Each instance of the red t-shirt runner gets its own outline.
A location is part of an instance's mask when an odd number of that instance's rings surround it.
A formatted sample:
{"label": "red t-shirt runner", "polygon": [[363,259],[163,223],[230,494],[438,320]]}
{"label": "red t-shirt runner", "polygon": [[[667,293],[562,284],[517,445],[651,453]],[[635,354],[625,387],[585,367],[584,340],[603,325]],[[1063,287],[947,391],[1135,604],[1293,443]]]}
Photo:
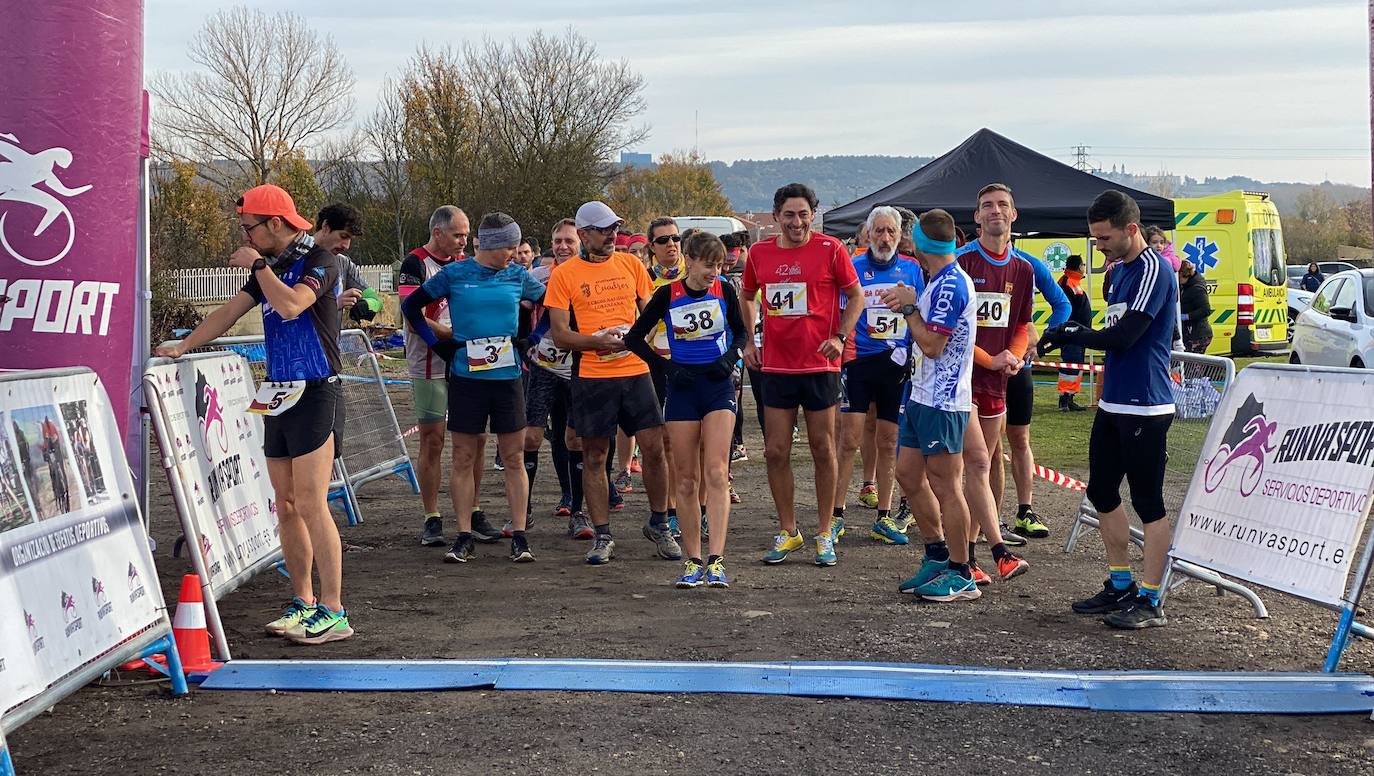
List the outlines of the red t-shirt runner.
{"label": "red t-shirt runner", "polygon": [[[960,267],[972,278],[976,295],[977,328],[976,346],[992,357],[1012,348],[1014,340],[1024,355],[1026,327],[1031,323],[1034,280],[1033,269],[1029,263],[1014,256],[1010,250],[1000,255],[990,253],[975,239],[959,249],[956,255]],[[1001,372],[984,368],[975,363],[972,379],[972,391],[977,394],[998,398],[1006,397],[1007,377]]]}
{"label": "red t-shirt runner", "polygon": [[796,248],[781,248],[774,237],[762,240],[751,247],[742,278],[742,292],[751,297],[761,290],[763,326],[762,370],[769,373],[802,374],[840,371],[840,360],[831,361],[819,352],[820,345],[839,331],[841,291],[857,284],[859,280],[843,244],[832,236],[812,232],[806,244]]}

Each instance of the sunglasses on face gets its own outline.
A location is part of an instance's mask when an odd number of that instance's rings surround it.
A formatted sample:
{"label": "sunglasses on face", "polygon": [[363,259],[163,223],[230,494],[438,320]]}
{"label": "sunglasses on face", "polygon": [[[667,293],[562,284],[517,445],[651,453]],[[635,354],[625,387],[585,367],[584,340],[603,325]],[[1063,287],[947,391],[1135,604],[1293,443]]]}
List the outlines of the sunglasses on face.
{"label": "sunglasses on face", "polygon": [[616,223],[609,226],[603,227],[588,226],[583,229],[601,234],[615,233],[619,228],[620,224]]}
{"label": "sunglasses on face", "polygon": [[656,245],[664,246],[670,243],[668,242],[678,243],[682,240],[679,234],[673,234],[656,237],[653,241]]}

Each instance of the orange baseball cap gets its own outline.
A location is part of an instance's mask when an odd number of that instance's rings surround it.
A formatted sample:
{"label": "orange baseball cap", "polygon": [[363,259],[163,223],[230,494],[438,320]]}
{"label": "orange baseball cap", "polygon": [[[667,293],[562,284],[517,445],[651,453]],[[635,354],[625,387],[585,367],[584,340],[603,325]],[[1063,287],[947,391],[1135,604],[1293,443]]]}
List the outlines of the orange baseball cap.
{"label": "orange baseball cap", "polygon": [[252,188],[244,192],[237,202],[237,213],[279,217],[294,228],[304,231],[313,228],[313,223],[299,215],[293,200],[289,193],[279,186],[268,184],[264,184]]}

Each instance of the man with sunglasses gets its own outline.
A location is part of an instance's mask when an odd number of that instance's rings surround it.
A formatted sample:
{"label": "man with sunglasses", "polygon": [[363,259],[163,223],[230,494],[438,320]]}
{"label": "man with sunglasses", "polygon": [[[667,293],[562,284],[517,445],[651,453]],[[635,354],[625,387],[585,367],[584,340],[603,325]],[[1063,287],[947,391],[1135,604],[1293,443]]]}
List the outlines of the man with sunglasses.
{"label": "man with sunglasses", "polygon": [[[269,477],[276,496],[281,544],[294,595],[281,617],[266,626],[267,632],[304,644],[320,644],[354,635],[341,599],[342,557],[340,537],[327,505],[327,491],[345,413],[340,381],[339,314],[335,292],[340,268],[336,255],[316,244],[309,233],[312,223],[298,214],[289,193],[275,185],[262,185],[248,190],[237,202],[244,244],[229,257],[229,265],[250,270],[250,278],[237,295],[207,316],[196,329],[178,344],[156,348],[156,355],[177,358],[220,336],[257,304],[262,310],[268,375],[249,410],[260,410],[264,416],[264,445]],[[319,573],[321,591],[317,600],[312,589],[312,568]]]}
{"label": "man with sunglasses", "polygon": [[622,338],[654,291],[649,274],[633,255],[615,251],[616,232],[622,221],[606,204],[594,200],[579,207],[574,222],[584,251],[551,271],[545,302],[555,345],[574,352],[569,420],[584,445],[583,489],[595,531],[594,545],[586,556],[587,564],[598,565],[610,562],[614,548],[610,526],[605,462],[617,428],[638,439],[643,459],[643,479],[652,514],[643,531],[663,559],[681,560],[681,550],[667,526],[668,477],[664,452],[662,411],[646,363],[627,351]]}

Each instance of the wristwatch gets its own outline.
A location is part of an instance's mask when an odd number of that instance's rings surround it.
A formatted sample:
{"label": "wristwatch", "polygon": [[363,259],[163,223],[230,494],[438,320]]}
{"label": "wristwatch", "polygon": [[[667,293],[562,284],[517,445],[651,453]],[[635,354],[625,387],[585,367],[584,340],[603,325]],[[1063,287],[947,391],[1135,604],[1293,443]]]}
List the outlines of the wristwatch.
{"label": "wristwatch", "polygon": [[834,336],[841,341],[842,345],[847,343],[848,336],[841,332],[837,332]]}
{"label": "wristwatch", "polygon": [[901,307],[900,311],[903,316],[910,316],[916,312],[916,305],[912,304],[906,304]]}
{"label": "wristwatch", "polygon": [[267,267],[267,263],[266,259],[260,257],[253,262],[251,266],[251,272],[255,272],[263,269]]}

